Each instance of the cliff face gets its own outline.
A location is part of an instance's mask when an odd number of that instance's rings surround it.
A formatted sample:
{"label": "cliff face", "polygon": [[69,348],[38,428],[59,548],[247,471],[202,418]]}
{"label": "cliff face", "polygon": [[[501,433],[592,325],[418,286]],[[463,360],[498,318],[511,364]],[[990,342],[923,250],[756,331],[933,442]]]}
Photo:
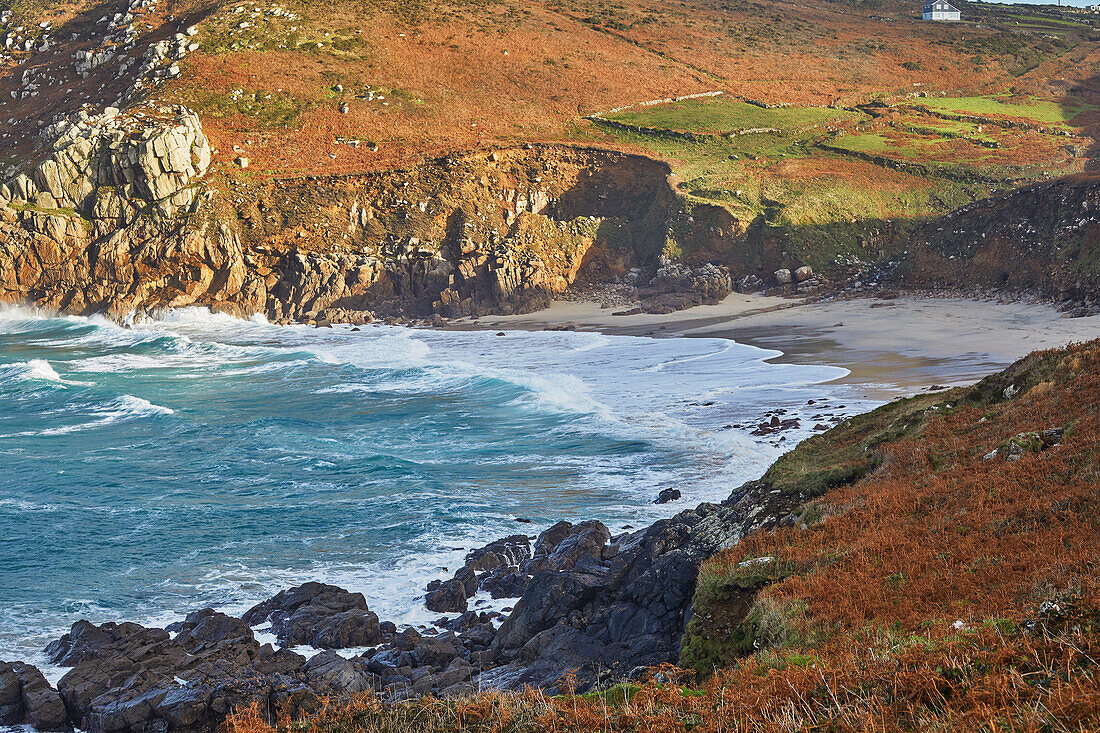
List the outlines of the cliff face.
{"label": "cliff face", "polygon": [[286,179],[253,184],[244,177],[204,179],[211,151],[195,114],[181,109],[159,121],[109,114],[60,121],[43,132],[40,160],[0,186],[0,300],[33,302],[47,309],[80,314],[102,311],[113,317],[197,304],[240,315],[262,313],[276,321],[361,321],[379,315],[465,315],[523,310],[543,305],[587,271],[596,276],[623,271],[637,261],[657,258],[675,221],[685,218],[667,181],[668,167],[642,157],[595,150],[542,146],[451,155],[410,169],[344,177]]}
{"label": "cliff face", "polygon": [[909,243],[909,252],[896,273],[903,282],[920,286],[1038,291],[1066,303],[1077,303],[1083,314],[1100,306],[1096,296],[1100,282],[1100,176],[1085,174],[1034,185],[1006,195],[966,206],[917,230]]}

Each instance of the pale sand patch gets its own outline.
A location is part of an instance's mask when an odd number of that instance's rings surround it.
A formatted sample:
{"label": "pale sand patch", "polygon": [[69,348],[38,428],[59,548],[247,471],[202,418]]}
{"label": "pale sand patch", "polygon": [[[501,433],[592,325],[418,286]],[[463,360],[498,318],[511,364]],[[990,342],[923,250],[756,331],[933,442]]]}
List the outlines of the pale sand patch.
{"label": "pale sand patch", "polygon": [[1005,302],[952,298],[918,298],[833,300],[811,303],[796,299],[734,294],[718,305],[697,307],[664,315],[615,316],[595,303],[560,302],[543,311],[517,316],[492,316],[463,324],[468,327],[538,329],[564,325],[611,334],[664,337],[675,336],[726,338],[784,352],[778,360],[794,363],[840,365],[852,371],[845,381],[860,385],[867,396],[888,397],[937,384],[950,385],[969,383],[1001,369],[1031,351],[1062,346],[1071,342],[1100,338],[1100,316],[1065,318],[1051,305],[1028,302]]}
{"label": "pale sand patch", "polygon": [[547,308],[533,313],[508,316],[490,315],[475,320],[465,319],[454,322],[457,327],[535,329],[574,324],[579,330],[599,331],[606,333],[632,333],[651,329],[655,332],[668,329],[679,336],[686,326],[718,319],[724,320],[775,309],[790,308],[805,302],[801,299],[734,293],[716,305],[699,306],[667,314],[640,314],[616,316],[623,308],[603,308],[595,302],[555,301]]}

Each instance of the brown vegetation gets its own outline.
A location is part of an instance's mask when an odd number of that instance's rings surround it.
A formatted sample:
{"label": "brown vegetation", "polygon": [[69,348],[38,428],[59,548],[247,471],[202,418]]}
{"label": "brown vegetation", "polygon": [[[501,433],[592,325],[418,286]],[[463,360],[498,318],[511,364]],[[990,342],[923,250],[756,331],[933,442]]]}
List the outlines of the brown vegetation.
{"label": "brown vegetation", "polygon": [[[884,409],[837,429],[834,449],[845,455],[861,450],[878,454],[876,471],[860,480],[831,490],[799,512],[796,526],[754,535],[702,565],[691,637],[714,635],[716,612],[740,598],[736,633],[747,643],[748,656],[732,653],[707,680],[692,682],[693,672],[671,668],[652,670],[649,680],[582,695],[484,693],[460,701],[426,699],[387,704],[372,696],[332,705],[305,721],[265,721],[248,709],[229,719],[228,733],[426,731],[696,731],[883,730],[1082,731],[1100,728],[1100,583],[1097,573],[1100,556],[1100,341],[1033,355],[980,385]],[[818,437],[808,457],[785,465],[829,467],[830,433]],[[783,481],[816,475],[808,470],[775,473]],[[875,435],[895,435],[874,447]]]}

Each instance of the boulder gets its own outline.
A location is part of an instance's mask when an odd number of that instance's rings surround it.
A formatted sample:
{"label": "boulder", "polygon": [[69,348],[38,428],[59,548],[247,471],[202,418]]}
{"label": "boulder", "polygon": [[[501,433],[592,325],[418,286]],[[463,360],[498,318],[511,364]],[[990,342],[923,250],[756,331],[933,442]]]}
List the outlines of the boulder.
{"label": "boulder", "polygon": [[50,686],[43,675],[36,667],[20,662],[0,662],[0,726],[10,726],[29,725],[40,731],[71,731],[72,727],[64,704],[58,692]]}
{"label": "boulder", "polygon": [[418,666],[428,666],[434,669],[443,669],[465,650],[453,632],[445,632],[436,636],[425,636],[420,639],[411,653],[413,659]]}
{"label": "boulder", "polygon": [[444,613],[462,613],[468,609],[466,584],[460,578],[453,578],[442,582],[436,581],[430,586],[425,598],[425,604],[429,611]]}
{"label": "boulder", "polygon": [[564,521],[556,524],[542,533],[536,542],[532,559],[524,564],[524,569],[532,573],[542,569],[550,569],[558,571],[570,570],[580,561],[587,558],[601,558],[603,551],[611,536],[608,528],[599,521],[591,520],[575,525]]}
{"label": "boulder", "polygon": [[330,690],[337,694],[355,694],[381,688],[381,680],[369,671],[365,660],[349,660],[332,651],[325,651],[315,655],[306,662],[303,668],[312,689],[319,690]]}
{"label": "boulder", "polygon": [[329,649],[376,645],[383,639],[378,616],[369,610],[362,594],[349,592],[339,587],[313,582],[282,591],[273,598],[256,605],[244,614],[243,621],[253,626],[269,621],[279,643],[285,646],[310,645],[318,648]]}
{"label": "boulder", "polygon": [[[295,716],[317,708],[320,698],[304,669],[305,658],[288,651],[260,645],[242,622],[205,608],[188,616],[173,639],[164,631],[124,625],[105,624],[99,628],[81,621],[68,633],[70,650],[88,650],[83,640],[96,640],[95,654],[87,654],[59,682],[57,691],[71,719],[90,733],[141,733],[156,729],[198,733],[216,728],[234,707],[255,702],[270,720],[279,710]],[[118,633],[125,626],[130,633]]]}
{"label": "boulder", "polygon": [[229,640],[250,641],[254,639],[253,631],[243,620],[228,616],[212,609],[206,608],[189,614],[184,621],[167,627],[165,631],[186,635],[192,639],[202,642],[221,642]]}
{"label": "boulder", "polygon": [[520,534],[507,537],[493,542],[481,548],[472,551],[465,557],[465,566],[476,572],[481,572],[493,570],[503,566],[516,566],[531,555],[531,546],[530,539],[525,535]]}
{"label": "boulder", "polygon": [[124,623],[118,624],[111,622],[96,626],[84,619],[73,624],[70,631],[57,640],[47,645],[44,651],[50,662],[60,666],[71,667],[86,661],[95,659],[103,655],[116,653],[121,649],[138,649],[160,643],[170,638],[168,632],[160,629],[146,628],[134,623]]}
{"label": "boulder", "polygon": [[658,496],[653,503],[658,505],[667,503],[680,499],[682,495],[679,489],[672,488],[668,488],[659,492]]}
{"label": "boulder", "polygon": [[521,596],[526,588],[532,576],[524,572],[511,568],[503,568],[483,574],[479,581],[480,589],[489,593],[493,599],[510,598],[517,598]]}
{"label": "boulder", "polygon": [[794,271],[793,276],[795,281],[800,283],[810,279],[814,276],[814,272],[811,266],[802,266]]}
{"label": "boulder", "polygon": [[774,272],[774,277],[777,284],[782,285],[791,284],[793,276],[792,273],[789,269],[783,268]]}

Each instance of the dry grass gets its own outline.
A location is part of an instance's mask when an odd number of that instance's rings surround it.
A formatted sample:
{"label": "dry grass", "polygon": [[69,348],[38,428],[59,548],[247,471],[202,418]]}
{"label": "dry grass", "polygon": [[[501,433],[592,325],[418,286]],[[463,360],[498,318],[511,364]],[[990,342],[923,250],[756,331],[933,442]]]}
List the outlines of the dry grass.
{"label": "dry grass", "polygon": [[682,685],[678,670],[657,670],[653,678],[640,684],[619,686],[605,692],[551,697],[535,690],[522,693],[483,693],[460,700],[425,699],[387,704],[370,695],[327,707],[314,717],[268,724],[254,707],[238,712],[227,720],[227,733],[588,733],[600,731],[725,733],[735,731],[773,732],[806,730],[857,731],[957,730],[962,731],[1088,731],[1100,726],[1100,682],[1097,678],[1097,612],[1091,611],[1028,631],[989,624],[965,632],[936,628],[908,638],[882,638],[856,645],[834,645],[808,654],[757,655],[695,688]]}
{"label": "dry grass", "polygon": [[[1007,375],[989,379],[969,394],[953,393],[928,413],[917,434],[907,431],[879,448],[885,462],[872,476],[831,491],[801,513],[802,526],[758,534],[702,565],[696,619],[713,619],[727,595],[753,593],[737,628],[757,651],[746,657],[733,656],[706,681],[692,683],[692,673],[672,667],[653,670],[649,680],[598,692],[548,697],[540,692],[486,693],[459,700],[426,699],[387,704],[372,696],[329,706],[316,717],[268,725],[251,709],[229,718],[228,733],[378,733],[384,731],[475,732],[688,731],[692,732],[830,730],[1090,731],[1100,729],[1100,582],[1097,571],[1100,524],[1100,341],[1035,356]],[[1036,443],[1014,460],[984,457],[1018,434],[1054,427],[1068,428],[1059,445],[1039,450]],[[1012,383],[1023,393],[1006,400],[1002,391]],[[767,556],[772,562],[745,565],[745,559]],[[688,635],[706,635],[697,625]]]}

